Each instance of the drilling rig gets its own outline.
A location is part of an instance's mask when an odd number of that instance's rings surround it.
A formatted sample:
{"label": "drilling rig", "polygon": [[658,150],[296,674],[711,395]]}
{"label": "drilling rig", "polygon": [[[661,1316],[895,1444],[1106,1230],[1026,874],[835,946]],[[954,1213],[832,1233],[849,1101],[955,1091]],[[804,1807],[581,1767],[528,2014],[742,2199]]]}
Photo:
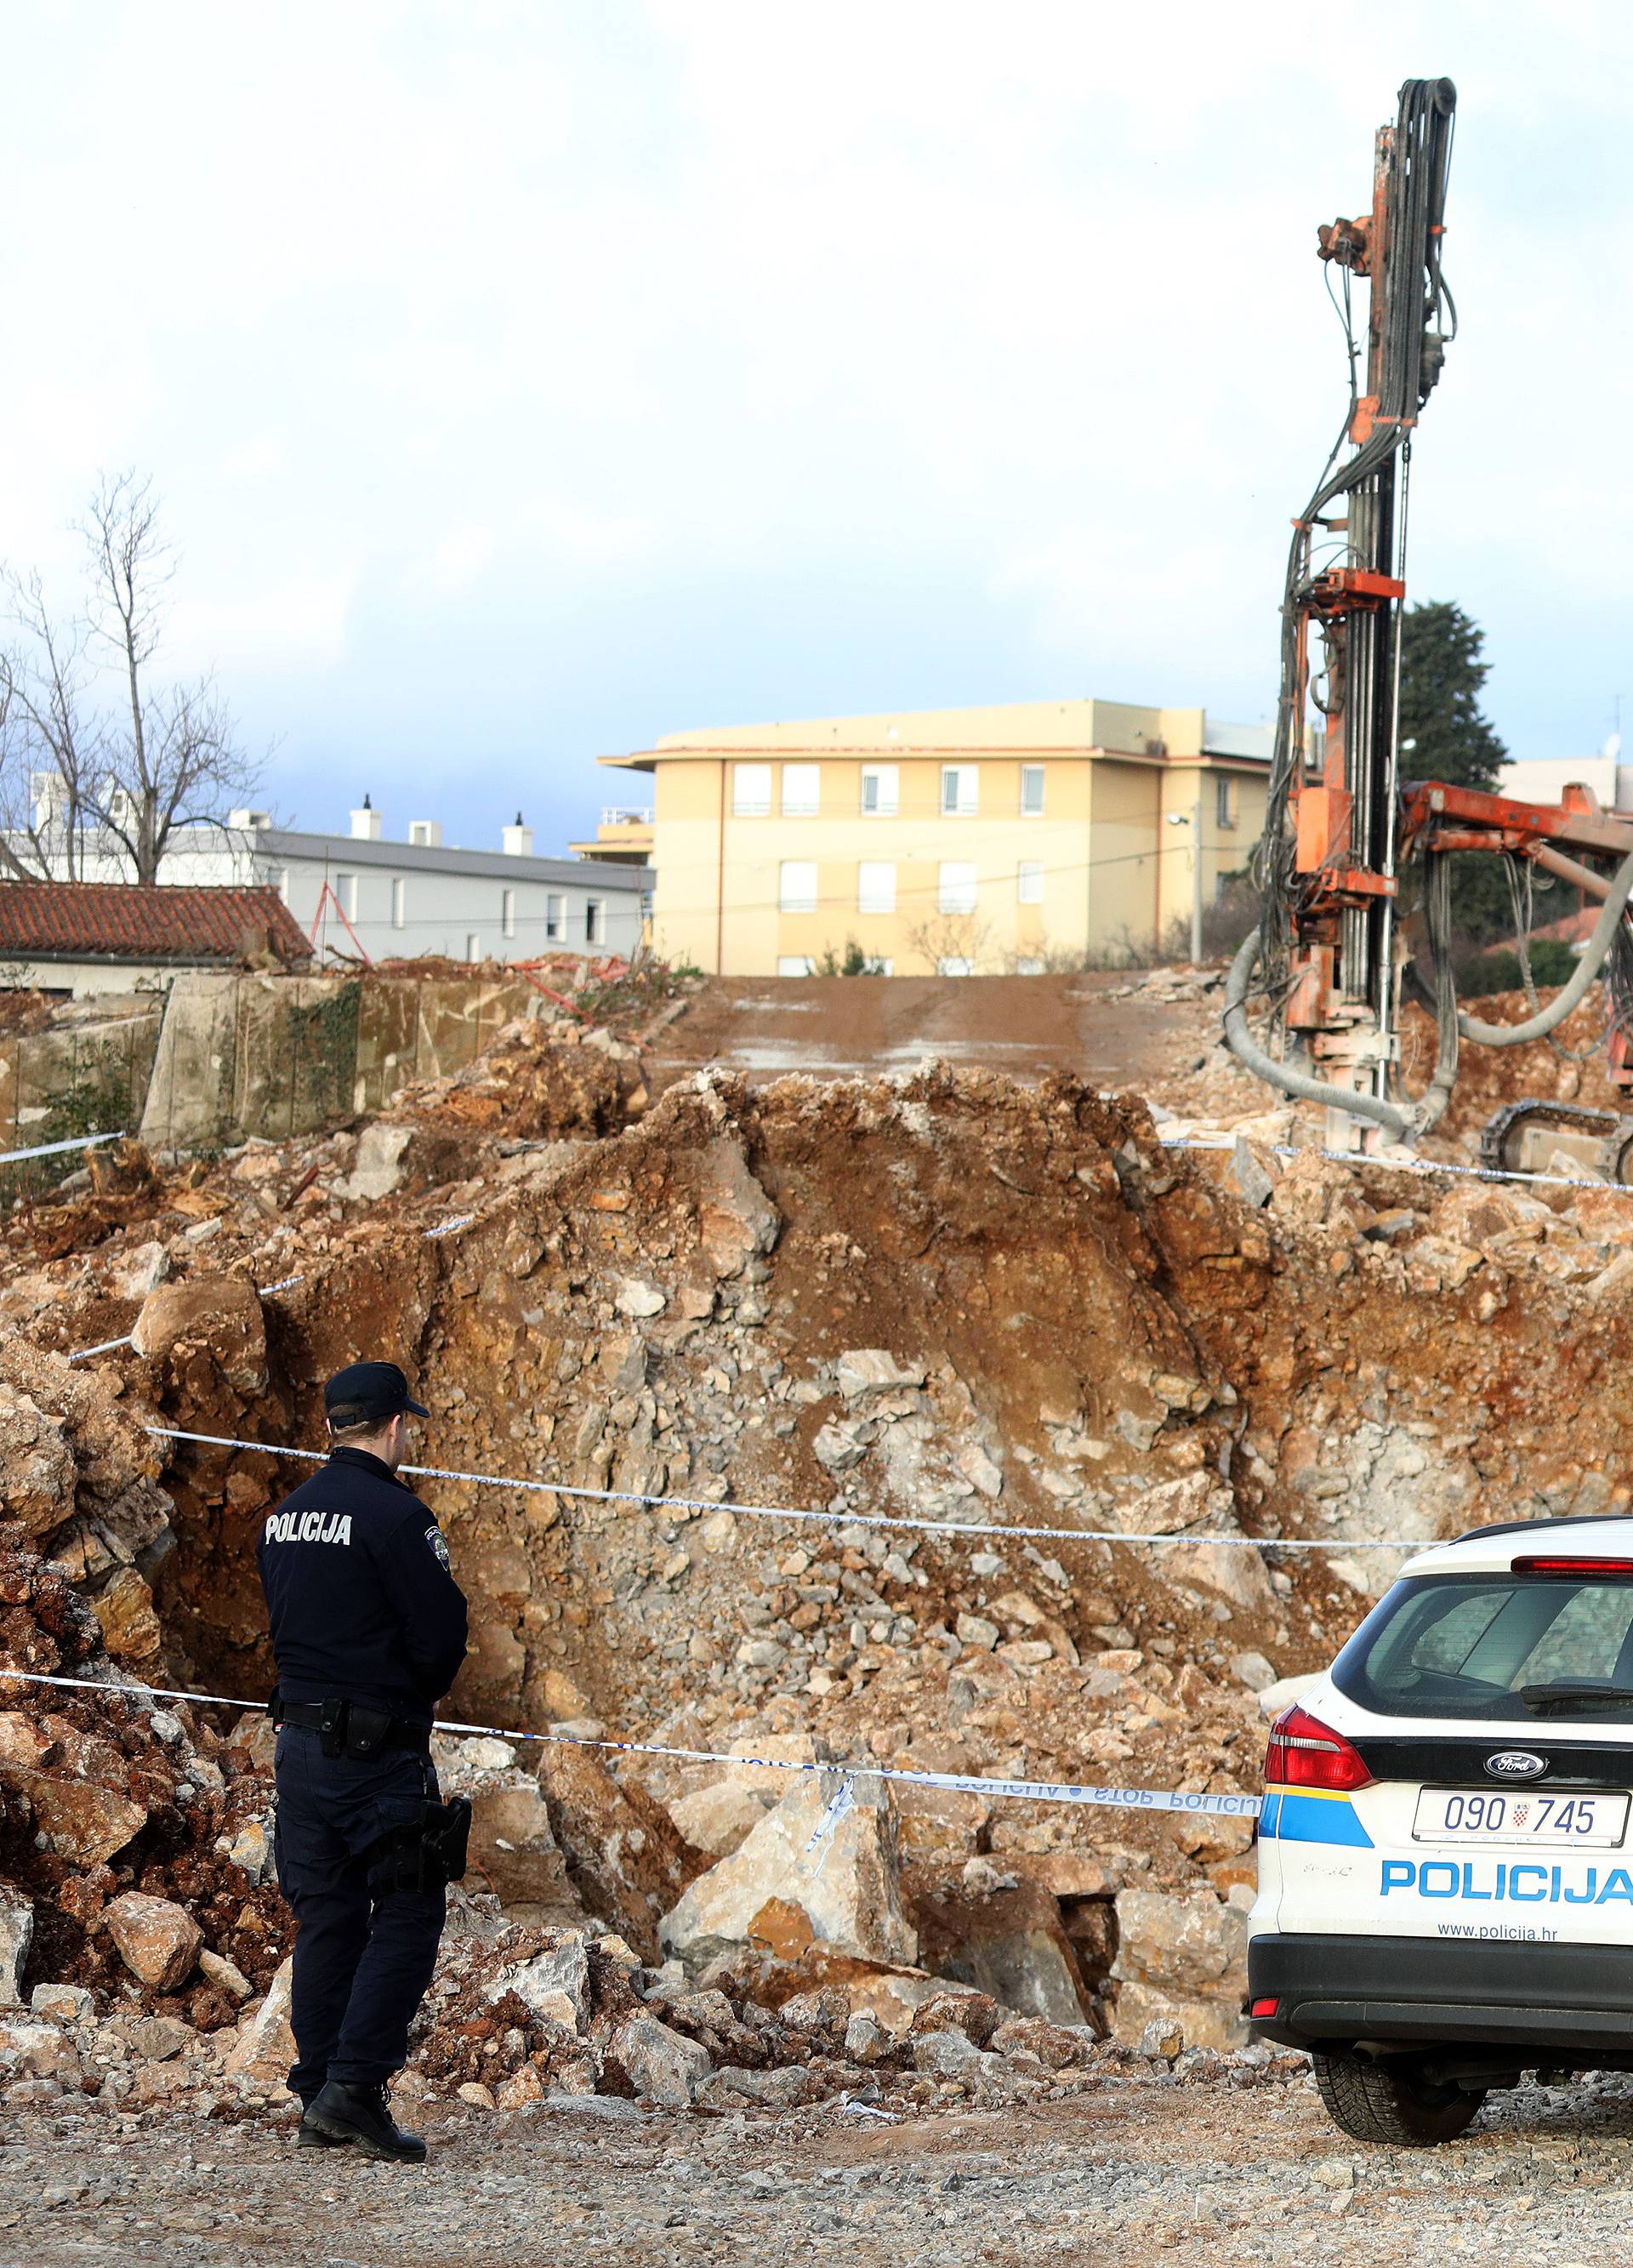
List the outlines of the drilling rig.
{"label": "drilling rig", "polygon": [[[1350,399],[1340,433],[1308,502],[1294,521],[1282,609],[1281,686],[1264,835],[1256,857],[1262,917],[1233,961],[1225,994],[1225,1038],[1238,1059],[1284,1094],[1326,1105],[1330,1146],[1361,1149],[1412,1143],[1439,1120],[1456,1081],[1460,1042],[1512,1047],[1551,1033],[1605,974],[1609,1079],[1619,1090],[1633,1089],[1633,939],[1625,914],[1633,882],[1633,813],[1604,812],[1587,786],[1568,788],[1560,805],[1531,805],[1444,782],[1401,779],[1400,691],[1411,439],[1455,335],[1456,310],[1441,269],[1456,93],[1447,77],[1405,81],[1395,120],[1377,132],[1370,209],[1320,227],[1317,241],[1350,344]],[[1576,973],[1548,1005],[1516,1025],[1482,1023],[1457,1005],[1451,940],[1451,854],[1472,850],[1507,857],[1517,877],[1537,866],[1604,902]],[[1633,1182],[1633,1118],[1539,1100],[1510,1105],[1486,1130],[1482,1156],[1492,1167],[1534,1171],[1561,1148],[1608,1179]],[[1400,1013],[1403,979],[1411,982],[1435,1014],[1437,1061],[1423,1093],[1409,1097],[1401,1079]],[[1424,976],[1403,944],[1400,885],[1414,860],[1428,970]],[[1355,287],[1367,286],[1364,372],[1352,310]],[[1256,990],[1269,1005],[1265,1042],[1254,1037],[1247,1005]]]}

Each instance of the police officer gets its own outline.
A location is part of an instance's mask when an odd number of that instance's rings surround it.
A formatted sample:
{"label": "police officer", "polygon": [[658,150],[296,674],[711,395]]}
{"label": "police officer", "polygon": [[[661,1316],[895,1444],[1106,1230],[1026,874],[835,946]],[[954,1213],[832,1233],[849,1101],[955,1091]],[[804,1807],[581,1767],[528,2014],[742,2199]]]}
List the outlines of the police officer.
{"label": "police officer", "polygon": [[394,1364],[361,1361],[328,1380],[324,1400],[333,1449],[325,1465],[268,1517],[256,1550],[276,1665],[276,1859],[280,1884],[297,1919],[291,2015],[298,2053],[288,2085],[302,2100],[301,2146],[354,2145],[371,2156],[421,2162],[426,2146],[394,2124],[385,2083],[406,2062],[408,2027],[431,1977],[446,1907],[438,1837],[447,1826],[428,1748],[435,1704],[451,1685],[467,1650],[467,1602],[451,1575],[446,1543],[429,1510],[398,1476],[409,1417],[427,1417]]}

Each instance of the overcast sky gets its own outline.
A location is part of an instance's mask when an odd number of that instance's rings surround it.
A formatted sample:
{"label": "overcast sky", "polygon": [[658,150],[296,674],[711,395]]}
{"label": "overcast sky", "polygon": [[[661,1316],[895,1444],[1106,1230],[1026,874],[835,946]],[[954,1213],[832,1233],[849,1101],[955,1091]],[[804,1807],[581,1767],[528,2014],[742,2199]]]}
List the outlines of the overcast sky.
{"label": "overcast sky", "polygon": [[1412,502],[1414,594],[1460,601],[1488,630],[1490,714],[1517,755],[1567,756],[1597,747],[1633,681],[1624,628],[1633,582],[1627,420],[1633,11],[1593,5],[1372,5],[1362,38],[1306,5],[851,0],[588,0],[228,9],[85,1],[9,14],[1,263],[9,345],[0,366],[0,554],[70,583],[69,523],[100,468],[150,472],[182,551],[171,647],[180,667],[217,666],[283,816],[328,827],[368,788],[394,834],[431,814],[458,840],[489,843],[519,804],[551,847],[631,789],[592,763],[679,729],[798,716],[1083,695],[1205,706],[1237,721],[1271,714],[1284,545],[1342,411],[1342,347],[1313,253],[1315,225],[1369,201],[1372,136],[1405,75],[1452,74],[1460,88],[1445,263],[1463,324],[1417,443]]}

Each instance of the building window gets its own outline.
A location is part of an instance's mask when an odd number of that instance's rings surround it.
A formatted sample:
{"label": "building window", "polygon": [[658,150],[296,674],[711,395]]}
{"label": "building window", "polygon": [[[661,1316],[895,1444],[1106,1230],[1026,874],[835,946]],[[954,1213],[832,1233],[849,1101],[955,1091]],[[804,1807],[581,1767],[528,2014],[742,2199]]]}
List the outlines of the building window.
{"label": "building window", "polygon": [[1020,771],[1020,813],[1023,817],[1041,817],[1044,815],[1045,767],[1039,765],[1022,765]]}
{"label": "building window", "polygon": [[858,867],[858,911],[864,914],[889,915],[896,911],[896,867],[893,861],[862,861]]}
{"label": "building window", "polygon": [[587,946],[605,943],[604,902],[592,898],[585,902],[585,939]]}
{"label": "building window", "polygon": [[546,899],[545,930],[546,941],[562,942],[565,936],[564,900],[561,895],[548,894]]}
{"label": "building window", "polygon": [[392,924],[394,929],[401,930],[405,926],[406,916],[406,881],[404,878],[397,877],[392,880]]}
{"label": "building window", "polygon": [[820,809],[820,766],[814,764],[783,764],[782,771],[782,815],[785,818],[818,816]]}
{"label": "building window", "polygon": [[864,816],[894,816],[897,814],[899,798],[899,770],[895,764],[864,765],[861,777],[861,812]]}
{"label": "building window", "polygon": [[1038,976],[1045,973],[1044,961],[1039,957],[1022,957],[1016,960],[1015,973],[1020,976]]}
{"label": "building window", "polygon": [[1019,864],[1017,873],[1017,902],[1025,905],[1041,905],[1044,900],[1044,867],[1041,862],[1023,861]]}
{"label": "building window", "polygon": [[335,879],[335,893],[338,902],[347,920],[355,921],[357,917],[357,875],[354,873],[338,873]]}
{"label": "building window", "polygon": [[512,888],[504,888],[502,892],[502,933],[505,939],[513,939],[515,935],[516,919],[516,894]]}
{"label": "building window", "polygon": [[941,768],[941,812],[943,815],[975,816],[978,810],[979,767],[973,765],[945,765]]}
{"label": "building window", "polygon": [[466,939],[466,961],[470,963],[479,963],[482,958],[481,940],[478,933],[467,933]]}
{"label": "building window", "polygon": [[780,865],[779,909],[784,914],[815,912],[817,904],[818,869],[815,861],[783,861]]}
{"label": "building window", "polygon": [[780,955],[777,961],[777,974],[779,977],[809,977],[813,973],[813,963],[810,956],[799,955]]}
{"label": "building window", "polygon": [[977,871],[975,863],[957,862],[941,862],[938,874],[938,910],[942,915],[962,916],[973,915],[976,911],[977,892]]}
{"label": "building window", "polygon": [[869,955],[865,957],[864,973],[871,976],[891,976],[894,973],[894,959],[886,956]]}
{"label": "building window", "polygon": [[1216,822],[1217,827],[1224,829],[1233,829],[1236,824],[1236,781],[1229,776],[1222,776],[1216,778]]}
{"label": "building window", "polygon": [[974,974],[973,961],[967,956],[947,956],[938,959],[936,964],[937,975],[945,977],[967,977]]}
{"label": "building window", "polygon": [[765,763],[737,763],[732,766],[732,814],[738,817],[769,816],[771,809],[771,767]]}

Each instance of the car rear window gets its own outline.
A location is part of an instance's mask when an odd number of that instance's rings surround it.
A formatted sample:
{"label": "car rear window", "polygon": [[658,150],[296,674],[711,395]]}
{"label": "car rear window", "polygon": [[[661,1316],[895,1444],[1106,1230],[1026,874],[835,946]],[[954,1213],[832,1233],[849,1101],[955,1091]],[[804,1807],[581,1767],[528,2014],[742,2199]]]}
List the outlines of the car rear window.
{"label": "car rear window", "polygon": [[[1387,1594],[1342,1652],[1331,1672],[1339,1690],[1367,1710],[1386,1715],[1554,1721],[1599,1719],[1633,1727],[1633,1700],[1620,1704],[1612,1697],[1620,1690],[1633,1697],[1633,1580],[1627,1578],[1534,1577],[1508,1575],[1429,1577],[1401,1581]],[[1538,1690],[1560,1685],[1596,1689],[1548,1703]]]}

